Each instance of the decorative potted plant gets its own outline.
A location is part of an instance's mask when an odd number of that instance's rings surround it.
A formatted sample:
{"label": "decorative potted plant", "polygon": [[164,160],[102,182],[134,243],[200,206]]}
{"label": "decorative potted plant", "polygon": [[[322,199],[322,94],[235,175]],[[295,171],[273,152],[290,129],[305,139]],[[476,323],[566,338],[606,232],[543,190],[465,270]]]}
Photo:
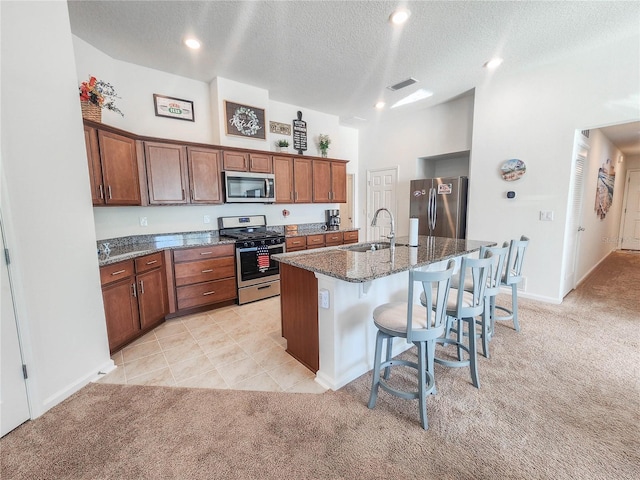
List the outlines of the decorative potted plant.
{"label": "decorative potted plant", "polygon": [[115,105],[115,99],[121,97],[118,97],[113,86],[108,83],[91,76],[89,80],[82,82],[79,88],[79,92],[81,103],[83,117],[95,121],[101,122],[101,113],[102,109],[107,109],[124,116],[124,114]]}
{"label": "decorative potted plant", "polygon": [[325,134],[320,134],[319,137],[319,142],[318,144],[322,157],[326,158],[327,156],[327,151],[331,142],[329,135]]}
{"label": "decorative potted plant", "polygon": [[284,140],[280,140],[276,141],[276,145],[279,152],[283,152],[284,153],[288,152],[288,148],[289,144],[288,140],[282,139]]}

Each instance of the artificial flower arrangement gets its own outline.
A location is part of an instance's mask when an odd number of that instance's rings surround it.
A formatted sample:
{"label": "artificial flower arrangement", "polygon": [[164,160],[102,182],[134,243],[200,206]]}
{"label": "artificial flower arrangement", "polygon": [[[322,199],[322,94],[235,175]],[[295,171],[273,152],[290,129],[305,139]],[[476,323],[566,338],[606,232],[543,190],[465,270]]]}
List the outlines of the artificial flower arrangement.
{"label": "artificial flower arrangement", "polygon": [[95,77],[91,76],[89,80],[82,82],[79,88],[80,96],[81,101],[86,101],[103,109],[107,109],[124,116],[121,110],[115,106],[115,99],[119,98],[116,93],[114,87],[110,84],[101,80],[97,80]]}
{"label": "artificial flower arrangement", "polygon": [[331,142],[329,135],[325,134],[320,134],[319,137],[319,148],[323,154],[326,154],[326,152],[329,148],[329,146]]}

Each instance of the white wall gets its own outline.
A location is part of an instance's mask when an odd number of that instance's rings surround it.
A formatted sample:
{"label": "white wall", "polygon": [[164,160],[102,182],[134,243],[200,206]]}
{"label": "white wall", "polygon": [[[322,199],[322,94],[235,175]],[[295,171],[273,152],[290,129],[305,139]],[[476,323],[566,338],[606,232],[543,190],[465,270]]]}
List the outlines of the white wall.
{"label": "white wall", "polygon": [[1,72],[2,116],[1,132],[2,164],[2,208],[12,259],[10,267],[15,283],[17,314],[24,342],[24,355],[29,371],[28,386],[32,417],[36,417],[84,385],[100,371],[111,367],[95,248],[95,240],[86,158],[68,13],[66,2],[0,2],[2,68]]}
{"label": "white wall", "polygon": [[[561,301],[561,270],[574,130],[639,120],[640,112],[638,101],[639,41],[636,35],[571,56],[522,74],[509,76],[496,73],[487,84],[476,87],[471,158],[468,237],[501,241],[527,235],[531,240],[524,267],[527,284],[526,293],[537,298],[553,301]],[[515,182],[503,182],[498,170],[501,163],[510,158],[523,159],[527,165],[527,175]],[[539,221],[539,210],[553,210],[556,218],[551,222]],[[600,253],[590,252],[581,262],[593,265],[598,262]],[[505,199],[505,190],[517,191],[517,197],[513,201]],[[584,212],[588,213],[591,200],[587,192]]]}
{"label": "white wall", "polygon": [[397,235],[408,235],[409,213],[409,180],[424,177],[423,158],[468,150],[471,148],[472,121],[473,115],[473,95],[467,95],[440,105],[408,114],[394,121],[372,121],[370,125],[361,128],[359,147],[360,157],[357,187],[360,218],[359,226],[366,232],[367,221],[365,217],[366,201],[366,170],[377,169],[398,166],[397,207],[396,223]]}

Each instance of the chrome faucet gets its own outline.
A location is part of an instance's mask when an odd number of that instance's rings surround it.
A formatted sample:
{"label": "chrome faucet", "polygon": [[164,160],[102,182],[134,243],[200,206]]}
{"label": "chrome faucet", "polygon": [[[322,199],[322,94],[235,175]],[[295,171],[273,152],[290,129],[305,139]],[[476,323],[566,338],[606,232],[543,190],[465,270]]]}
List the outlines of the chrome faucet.
{"label": "chrome faucet", "polygon": [[389,209],[383,207],[378,209],[375,213],[372,220],[371,225],[373,227],[377,226],[377,217],[381,211],[385,211],[389,214],[391,225],[391,231],[387,237],[390,242],[390,248],[393,252],[395,249],[395,224],[393,215]]}

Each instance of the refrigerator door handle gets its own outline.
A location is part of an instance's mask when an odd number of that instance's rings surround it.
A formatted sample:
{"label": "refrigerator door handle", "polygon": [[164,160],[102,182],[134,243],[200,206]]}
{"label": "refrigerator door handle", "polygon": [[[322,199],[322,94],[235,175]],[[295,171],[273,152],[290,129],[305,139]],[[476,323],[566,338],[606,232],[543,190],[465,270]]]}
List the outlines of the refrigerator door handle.
{"label": "refrigerator door handle", "polygon": [[429,188],[429,191],[427,203],[427,225],[430,230],[431,227],[431,218],[432,214],[431,207],[431,198],[432,188]]}
{"label": "refrigerator door handle", "polygon": [[436,189],[432,187],[431,194],[431,212],[432,210],[431,219],[431,229],[435,231],[437,216],[437,204]]}

